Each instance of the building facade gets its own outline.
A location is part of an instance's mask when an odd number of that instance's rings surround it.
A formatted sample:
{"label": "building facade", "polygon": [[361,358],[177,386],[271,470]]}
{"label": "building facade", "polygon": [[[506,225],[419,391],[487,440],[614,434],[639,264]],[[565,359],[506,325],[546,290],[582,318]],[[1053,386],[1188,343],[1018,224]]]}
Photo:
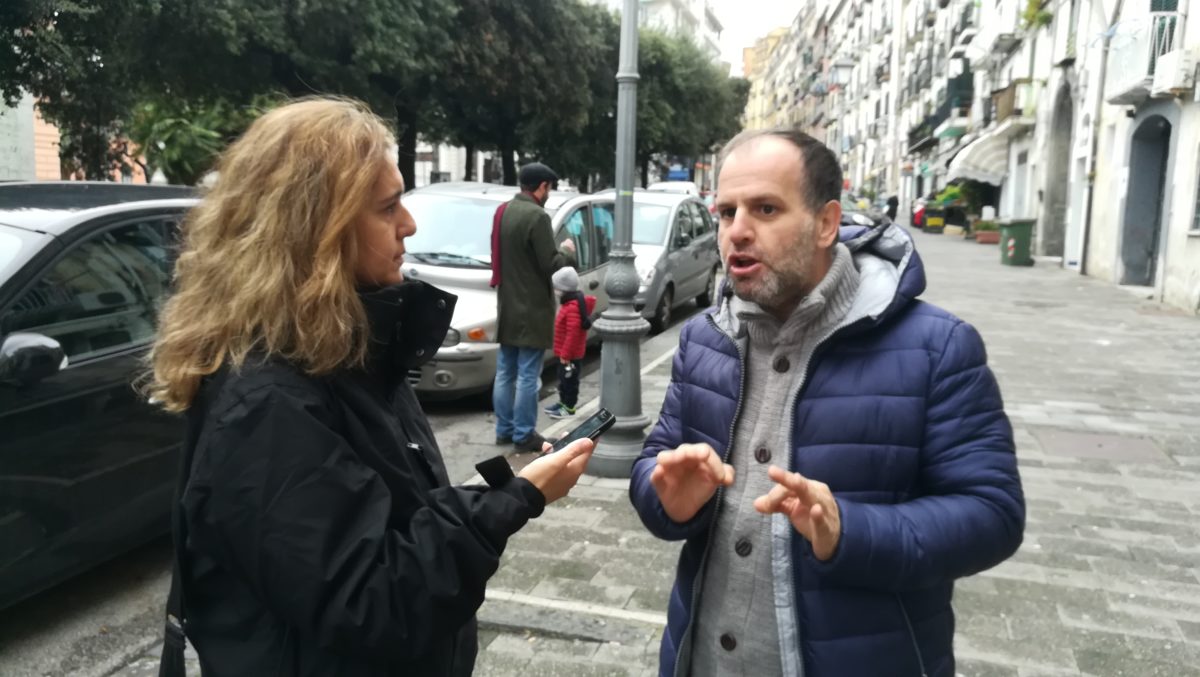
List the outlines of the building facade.
{"label": "building facade", "polygon": [[903,208],[952,184],[970,180],[998,219],[1035,221],[1034,248],[1043,261],[1125,286],[1172,305],[1200,313],[1200,94],[1196,84],[1200,54],[1200,19],[1189,20],[1190,0],[817,0],[805,4],[783,34],[753,49],[752,96],[746,112],[746,127],[796,124],[826,142],[841,158],[849,192],[872,197],[899,196]]}

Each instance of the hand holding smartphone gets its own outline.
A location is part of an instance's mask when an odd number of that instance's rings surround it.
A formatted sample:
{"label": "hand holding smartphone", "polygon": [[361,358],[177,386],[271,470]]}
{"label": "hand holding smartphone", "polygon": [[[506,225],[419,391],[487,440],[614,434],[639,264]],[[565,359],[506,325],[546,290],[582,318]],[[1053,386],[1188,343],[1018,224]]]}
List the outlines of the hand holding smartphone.
{"label": "hand holding smartphone", "polygon": [[582,439],[590,439],[594,441],[601,435],[613,426],[616,420],[615,416],[606,409],[601,408],[577,427],[554,444],[550,450],[544,453],[549,454],[562,450],[573,442]]}

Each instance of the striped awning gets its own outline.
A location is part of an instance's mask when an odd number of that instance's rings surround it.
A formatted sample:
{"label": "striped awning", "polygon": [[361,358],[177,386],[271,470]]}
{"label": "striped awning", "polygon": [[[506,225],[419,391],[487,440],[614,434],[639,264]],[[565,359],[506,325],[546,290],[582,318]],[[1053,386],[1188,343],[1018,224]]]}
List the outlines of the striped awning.
{"label": "striped awning", "polygon": [[970,179],[998,186],[1002,184],[1007,173],[1008,161],[1008,148],[1009,142],[1006,136],[992,132],[977,139],[961,150],[951,161],[948,167],[947,181],[958,179]]}

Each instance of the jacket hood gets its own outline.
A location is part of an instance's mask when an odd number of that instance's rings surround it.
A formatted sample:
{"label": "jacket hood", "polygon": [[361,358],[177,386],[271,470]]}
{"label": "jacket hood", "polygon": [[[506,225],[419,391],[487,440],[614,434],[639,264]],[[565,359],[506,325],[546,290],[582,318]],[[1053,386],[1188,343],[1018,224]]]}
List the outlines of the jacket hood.
{"label": "jacket hood", "polygon": [[[886,321],[907,306],[925,290],[926,282],[923,265],[910,234],[893,222],[873,227],[847,226],[840,228],[839,241],[849,249],[860,276],[859,288],[849,316],[868,318],[870,327]],[[722,281],[720,305],[713,311],[717,325],[733,336],[738,336],[740,324],[730,307],[730,301],[734,294],[732,285],[727,278]]]}
{"label": "jacket hood", "polygon": [[370,329],[368,362],[372,369],[390,373],[415,369],[432,359],[443,342],[450,327],[457,296],[421,281],[410,280],[394,286],[360,291],[359,296],[367,316]]}

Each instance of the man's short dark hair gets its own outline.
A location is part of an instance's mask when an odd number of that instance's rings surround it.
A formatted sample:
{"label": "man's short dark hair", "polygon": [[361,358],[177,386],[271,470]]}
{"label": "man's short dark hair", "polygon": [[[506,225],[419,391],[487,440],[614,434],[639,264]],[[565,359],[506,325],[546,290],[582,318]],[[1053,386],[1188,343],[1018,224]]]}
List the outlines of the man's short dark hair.
{"label": "man's short dark hair", "polygon": [[834,153],[820,141],[796,128],[780,127],[768,129],[747,130],[738,134],[725,145],[721,152],[718,164],[718,175],[728,157],[738,149],[760,139],[771,137],[784,139],[800,150],[803,167],[803,179],[800,187],[803,198],[808,207],[815,212],[820,211],[827,202],[840,200],[843,183],[842,169]]}

